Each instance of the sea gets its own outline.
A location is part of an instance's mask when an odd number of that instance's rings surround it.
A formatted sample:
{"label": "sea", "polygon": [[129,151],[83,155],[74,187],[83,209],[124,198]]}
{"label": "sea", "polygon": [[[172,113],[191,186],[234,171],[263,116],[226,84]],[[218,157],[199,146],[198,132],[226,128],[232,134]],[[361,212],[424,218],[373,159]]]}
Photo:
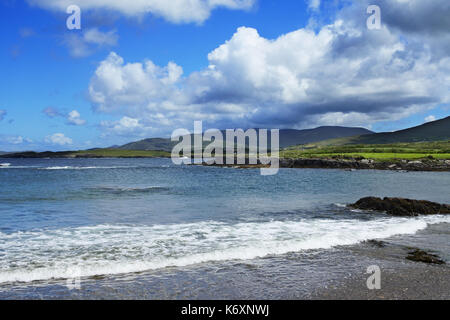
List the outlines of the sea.
{"label": "sea", "polygon": [[[3,159],[0,168],[0,299],[224,299],[306,299],[317,290],[339,282],[355,273],[364,273],[369,265],[379,262],[379,257],[363,254],[366,240],[376,239],[407,246],[424,243],[446,261],[450,260],[450,216],[391,217],[384,213],[371,213],[349,209],[346,205],[366,196],[401,197],[450,203],[450,172],[405,172],[369,170],[353,171],[322,169],[281,169],[277,175],[263,177],[259,170],[172,164],[171,159]],[[387,267],[390,259],[384,259]]]}

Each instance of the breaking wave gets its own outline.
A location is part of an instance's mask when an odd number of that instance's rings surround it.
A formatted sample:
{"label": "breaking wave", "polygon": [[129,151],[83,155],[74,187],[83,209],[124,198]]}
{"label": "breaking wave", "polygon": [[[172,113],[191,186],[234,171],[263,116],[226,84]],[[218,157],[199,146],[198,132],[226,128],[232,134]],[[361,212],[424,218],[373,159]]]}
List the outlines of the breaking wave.
{"label": "breaking wave", "polygon": [[243,223],[202,222],[193,224],[158,225],[152,226],[107,225],[26,232],[19,232],[8,234],[0,233],[0,254],[2,261],[0,272],[0,283],[11,282],[27,282],[39,280],[60,279],[101,275],[130,273],[175,266],[183,266],[213,261],[244,260],[312,249],[326,249],[343,245],[351,245],[370,239],[385,238],[397,235],[413,234],[431,224],[450,222],[450,217],[441,216],[410,218],[385,217],[369,221],[352,220],[308,219],[297,221],[274,221]]}

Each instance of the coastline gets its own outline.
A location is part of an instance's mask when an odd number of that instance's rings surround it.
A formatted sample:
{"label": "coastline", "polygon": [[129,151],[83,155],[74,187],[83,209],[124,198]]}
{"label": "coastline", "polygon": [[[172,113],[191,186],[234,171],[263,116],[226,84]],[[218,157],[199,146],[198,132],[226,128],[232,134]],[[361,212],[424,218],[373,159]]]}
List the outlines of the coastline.
{"label": "coastline", "polygon": [[[282,158],[279,163],[280,168],[313,169],[331,169],[354,170],[379,170],[402,171],[419,171],[450,172],[450,160],[430,160],[432,159],[408,161],[409,160],[383,161],[376,161],[368,159],[338,159],[316,158],[286,159]],[[209,164],[203,163],[198,165],[234,168],[243,169],[262,168],[266,168],[270,165],[257,164],[255,165],[247,164],[238,165],[234,164],[230,165],[226,164]]]}
{"label": "coastline", "polygon": [[[322,252],[308,253],[313,261],[311,267],[305,267],[300,261],[307,257],[307,253],[293,253],[278,257],[271,257],[245,261],[232,261],[221,263],[208,263],[180,268],[173,267],[132,274],[104,275],[81,279],[81,289],[73,290],[66,286],[67,280],[52,280],[18,285],[10,284],[0,287],[0,299],[23,299],[27,300],[44,299],[82,299],[95,300],[99,299],[178,300],[208,300],[212,299],[229,300],[243,299],[248,300],[273,299],[296,300],[450,300],[450,267],[446,265],[431,265],[409,261],[399,256],[400,247],[396,246],[381,249],[372,247],[367,243],[361,243],[356,245],[339,247]],[[378,265],[381,269],[381,290],[368,290],[366,282],[369,275],[364,272],[369,265]],[[333,262],[328,260],[334,255]],[[261,262],[268,265],[261,267]]]}
{"label": "coastline", "polygon": [[[381,288],[378,290],[369,290],[366,285],[367,280],[370,275],[363,272],[354,273],[348,278],[340,282],[315,291],[311,296],[312,300],[450,300],[450,267],[446,264],[440,265],[409,261],[397,255],[406,249],[399,246],[389,246],[386,248],[374,248],[370,251],[365,252],[365,255],[378,257],[375,264],[381,267]],[[360,250],[360,246],[355,246],[349,250]]]}
{"label": "coastline", "polygon": [[[351,171],[356,170],[378,170],[401,171],[450,172],[450,160],[425,159],[415,160],[409,160],[403,159],[376,161],[372,159],[356,158],[300,158],[296,159],[290,158],[279,158],[279,168],[295,168],[300,169],[304,168],[311,169],[339,169]],[[120,159],[171,158],[170,153],[162,152],[150,152],[146,155],[146,151],[126,155],[86,153],[86,152],[81,153],[69,151],[65,152],[30,152],[16,153],[0,155],[0,159],[91,159],[114,158]],[[258,160],[258,164],[220,164],[194,163],[191,165],[198,165],[220,167],[243,169],[252,169],[267,168],[271,166],[262,164]]]}
{"label": "coastline", "polygon": [[[442,300],[450,300],[450,281],[448,264],[438,265],[409,261],[406,257],[411,245],[430,250],[434,243],[445,241],[450,235],[447,222],[439,225],[433,225],[415,234],[392,237],[375,241],[366,241],[352,245],[335,247],[330,249],[288,253],[280,256],[270,256],[248,260],[234,260],[219,262],[210,262],[182,267],[170,267],[142,272],[117,275],[101,275],[81,279],[81,286],[79,290],[72,290],[66,286],[66,280],[42,281],[20,285],[10,284],[0,286],[0,299],[129,299],[188,300],[194,299],[207,300],[213,299],[228,300],[242,299],[247,300],[273,299],[296,300],[421,300],[425,299]],[[367,266],[376,265],[381,268],[381,290],[368,290],[366,283],[369,276],[366,272]],[[449,244],[445,244],[436,252],[448,262],[450,257],[448,252]]]}

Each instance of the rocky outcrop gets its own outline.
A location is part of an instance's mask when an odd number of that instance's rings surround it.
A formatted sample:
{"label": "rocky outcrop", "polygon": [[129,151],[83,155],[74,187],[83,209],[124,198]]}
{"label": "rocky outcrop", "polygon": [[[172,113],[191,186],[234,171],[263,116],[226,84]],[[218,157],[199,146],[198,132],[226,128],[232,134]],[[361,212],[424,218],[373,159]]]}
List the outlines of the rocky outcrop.
{"label": "rocky outcrop", "polygon": [[445,262],[444,261],[440,259],[440,257],[434,254],[431,254],[419,249],[414,249],[413,251],[409,252],[409,254],[406,258],[406,259],[417,262],[420,262],[432,264],[445,264]]}
{"label": "rocky outcrop", "polygon": [[380,211],[395,216],[416,216],[421,215],[444,214],[450,214],[450,205],[421,200],[415,200],[400,198],[384,198],[384,199],[373,197],[366,197],[348,206],[355,209],[365,210]]}
{"label": "rocky outcrop", "polygon": [[370,159],[356,158],[311,158],[307,159],[302,158],[300,159],[280,159],[280,168],[313,168],[336,169],[355,169],[359,170],[364,169],[387,170],[408,171],[450,171],[450,160],[430,160],[432,159],[410,161],[406,160],[392,161],[375,161]]}
{"label": "rocky outcrop", "polygon": [[370,169],[369,164],[365,163],[355,160],[346,160],[346,161],[334,159],[280,159],[280,167],[289,168],[322,168],[345,169]]}

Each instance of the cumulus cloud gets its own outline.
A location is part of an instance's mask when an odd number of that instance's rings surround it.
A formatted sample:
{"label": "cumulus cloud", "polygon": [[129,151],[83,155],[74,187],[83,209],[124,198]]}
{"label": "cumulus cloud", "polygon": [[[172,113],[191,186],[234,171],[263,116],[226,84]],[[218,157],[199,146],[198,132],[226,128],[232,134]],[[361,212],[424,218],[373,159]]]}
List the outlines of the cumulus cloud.
{"label": "cumulus cloud", "polygon": [[[399,26],[395,28],[383,23],[381,30],[367,30],[366,25],[366,7],[369,1],[360,1],[346,7],[338,13],[335,21],[316,30],[302,28],[273,39],[264,38],[253,28],[242,27],[227,41],[208,54],[209,66],[184,77],[182,67],[172,62],[162,68],[151,61],[127,62],[116,53],[111,53],[98,67],[90,82],[89,89],[90,99],[98,112],[114,113],[140,120],[140,124],[145,127],[176,127],[191,124],[193,120],[206,120],[214,127],[308,127],[325,124],[356,125],[369,125],[374,122],[398,119],[450,102],[450,50],[439,56],[429,45],[433,37],[410,35]],[[435,19],[447,19],[442,12],[434,10]]]}
{"label": "cumulus cloud", "polygon": [[320,7],[321,1],[322,0],[307,0],[308,4],[308,8],[314,11],[318,11]]}
{"label": "cumulus cloud", "polygon": [[162,0],[137,0],[133,1],[113,0],[28,0],[28,3],[49,9],[65,11],[68,6],[74,4],[79,6],[82,10],[99,9],[105,9],[117,11],[127,16],[138,16],[146,14],[152,14],[163,18],[174,23],[201,23],[208,19],[213,10],[220,7],[229,9],[240,10],[247,10],[253,6],[255,0],[172,0],[168,1]]}
{"label": "cumulus cloud", "polygon": [[117,44],[118,37],[116,33],[116,30],[112,30],[107,32],[103,32],[99,30],[96,28],[91,28],[93,29],[89,29],[83,34],[83,38],[85,42],[100,45],[106,45],[113,46]]}
{"label": "cumulus cloud", "polygon": [[55,145],[63,146],[65,145],[69,145],[73,144],[73,140],[71,138],[67,137],[62,133],[56,133],[52,135],[50,135],[45,137],[45,142],[48,143]]}
{"label": "cumulus cloud", "polygon": [[69,50],[71,56],[77,58],[82,58],[88,56],[92,54],[97,50],[103,47],[109,47],[117,45],[118,37],[115,30],[104,32],[101,31],[96,28],[90,28],[92,29],[87,29],[81,33],[69,33],[65,34],[63,42]]}
{"label": "cumulus cloud", "polygon": [[424,120],[426,121],[424,122],[429,122],[436,121],[436,117],[434,115],[431,115],[427,116]]}
{"label": "cumulus cloud", "polygon": [[0,110],[0,121],[2,121],[5,117],[7,114],[6,110]]}
{"label": "cumulus cloud", "polygon": [[67,117],[68,124],[80,126],[85,124],[86,122],[86,120],[82,119],[80,113],[76,110],[74,110],[70,112]]}
{"label": "cumulus cloud", "polygon": [[6,135],[0,134],[0,150],[5,151],[16,151],[19,149],[32,148],[34,147],[33,142],[31,139],[24,137],[20,135]]}
{"label": "cumulus cloud", "polygon": [[104,129],[105,129],[107,133],[115,135],[122,135],[126,136],[144,134],[146,128],[141,124],[139,119],[136,119],[128,117],[123,117],[117,121],[102,121],[100,125]]}
{"label": "cumulus cloud", "polygon": [[80,126],[86,124],[86,120],[82,119],[80,113],[76,110],[72,110],[71,112],[63,111],[57,108],[53,107],[46,107],[42,112],[50,118],[54,118],[58,117],[66,119],[68,124],[73,125]]}
{"label": "cumulus cloud", "polygon": [[8,136],[4,136],[0,137],[0,142],[6,143],[8,144],[17,145],[25,143],[31,143],[32,141],[31,139],[25,138],[21,136],[14,136],[10,135]]}
{"label": "cumulus cloud", "polygon": [[148,103],[147,107],[149,108],[156,102],[162,102],[167,96],[176,94],[174,85],[179,81],[183,72],[182,68],[171,62],[165,67],[159,67],[149,60],[142,63],[129,63],[125,64],[123,58],[112,52],[105,60],[101,62],[92,79],[89,88],[90,96],[98,111],[102,111],[109,112],[115,109],[119,109],[124,107],[128,108],[132,103],[139,107]]}

